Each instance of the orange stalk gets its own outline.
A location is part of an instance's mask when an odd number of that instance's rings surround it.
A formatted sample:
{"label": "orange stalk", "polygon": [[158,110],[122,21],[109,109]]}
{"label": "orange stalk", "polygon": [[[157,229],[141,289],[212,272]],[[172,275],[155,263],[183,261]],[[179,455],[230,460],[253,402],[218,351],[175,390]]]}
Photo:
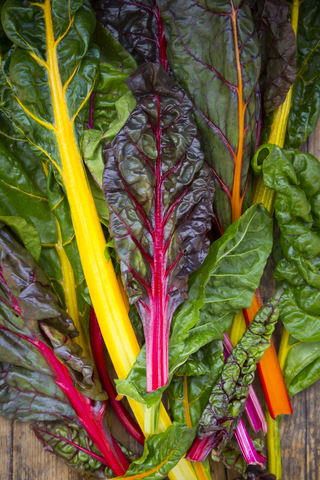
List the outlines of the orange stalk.
{"label": "orange stalk", "polygon": [[[258,371],[260,379],[271,417],[274,419],[279,415],[284,414],[292,414],[292,408],[283,377],[273,340],[271,340],[271,344],[258,364]],[[255,315],[263,304],[259,290],[257,290],[255,294],[250,308],[244,311],[247,327],[253,319]]]}

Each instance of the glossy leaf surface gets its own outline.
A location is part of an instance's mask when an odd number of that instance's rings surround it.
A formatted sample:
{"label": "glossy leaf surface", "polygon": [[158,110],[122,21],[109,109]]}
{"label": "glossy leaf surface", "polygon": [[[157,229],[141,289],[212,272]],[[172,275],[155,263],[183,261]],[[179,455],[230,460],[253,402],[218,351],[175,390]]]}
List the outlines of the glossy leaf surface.
{"label": "glossy leaf surface", "polygon": [[267,187],[276,191],[275,212],[281,232],[281,241],[284,257],[277,265],[275,273],[275,278],[280,281],[284,281],[284,292],[281,297],[280,316],[290,334],[299,340],[311,342],[320,340],[319,298],[320,286],[319,268],[320,264],[319,206],[320,198],[320,164],[316,158],[311,155],[292,151],[283,150],[276,146],[270,145],[264,145],[258,151],[254,161],[255,163],[259,157],[264,156],[263,167],[264,180]]}
{"label": "glossy leaf surface", "polygon": [[127,51],[131,53],[136,60],[138,64],[146,62],[160,63],[167,71],[166,45],[163,26],[156,0],[142,0],[138,2],[130,0],[93,0],[92,5],[96,13],[97,19],[112,32],[113,36],[124,46]]}
{"label": "glossy leaf surface", "polygon": [[288,5],[286,0],[254,0],[250,6],[252,13],[258,36],[261,55],[261,72],[259,80],[264,110],[267,114],[282,104],[290,87],[296,79],[296,41],[294,32],[288,17]]}
{"label": "glossy leaf surface", "polygon": [[205,409],[199,422],[198,434],[201,438],[210,437],[212,449],[215,449],[215,455],[219,456],[226,443],[233,433],[239,421],[245,405],[248,396],[249,388],[253,381],[257,364],[270,344],[271,336],[279,315],[278,300],[271,299],[258,312],[241,339],[232,352],[225,364],[220,378],[212,390],[207,407]]}
{"label": "glossy leaf surface", "polygon": [[[201,267],[189,277],[188,299],[179,308],[173,318],[169,347],[169,372],[170,378],[179,366],[183,365],[193,353],[197,352],[200,348],[215,339],[223,339],[223,333],[229,329],[234,315],[241,308],[248,308],[251,304],[254,293],[259,284],[266,262],[272,247],[272,221],[266,209],[258,204],[247,210],[239,221],[234,222],[227,230],[223,236],[211,245],[209,253]],[[132,369],[126,380],[116,380],[118,393],[131,397],[150,406],[160,399],[163,389],[156,392],[146,394],[146,377],[145,348],[142,349]]]}
{"label": "glossy leaf surface", "polygon": [[189,428],[185,425],[173,424],[165,432],[155,435],[150,436],[146,440],[143,456],[131,464],[124,479],[130,479],[159,480],[165,478],[171,470],[185,454],[189,448],[196,434],[196,428]]}
{"label": "glossy leaf surface", "polygon": [[56,456],[62,460],[70,467],[75,468],[82,478],[93,479],[106,479],[114,477],[111,469],[106,466],[106,462],[94,445],[84,429],[75,423],[68,422],[59,420],[54,422],[31,422],[31,428],[42,444],[46,452]]}
{"label": "glossy leaf surface", "polygon": [[195,117],[199,130],[206,159],[215,176],[216,191],[214,201],[214,209],[221,233],[235,220],[239,218],[244,210],[250,205],[249,167],[250,157],[254,151],[256,142],[256,112],[256,101],[259,101],[257,87],[260,70],[259,44],[248,2],[232,1],[222,3],[218,1],[168,0],[159,0],[159,6],[165,29],[169,64],[178,82],[187,92],[193,103]]}
{"label": "glossy leaf surface", "polygon": [[131,303],[135,303],[143,323],[147,350],[147,391],[152,391],[168,383],[168,338],[172,315],[180,303],[187,298],[187,276],[201,265],[209,249],[209,241],[205,236],[211,226],[212,210],[213,182],[210,171],[204,162],[193,117],[191,103],[184,92],[175,86],[161,65],[144,64],[126,81],[137,100],[137,106],[125,126],[105,151],[105,168],[103,182],[104,191],[110,210],[110,229],[121,264],[122,277]]}
{"label": "glossy leaf surface", "polygon": [[170,406],[174,421],[192,427],[197,426],[202,413],[208,402],[211,391],[221,372],[224,363],[224,359],[222,351],[222,346],[220,341],[214,341],[207,345],[191,356],[187,362],[181,367],[173,377],[168,390]]}
{"label": "glossy leaf surface", "polygon": [[299,3],[299,19],[297,37],[297,76],[293,86],[293,91],[288,123],[285,147],[299,149],[302,144],[313,131],[316,127],[320,112],[320,44],[319,40],[320,30],[319,22],[320,8],[320,3],[312,0],[305,0]]}

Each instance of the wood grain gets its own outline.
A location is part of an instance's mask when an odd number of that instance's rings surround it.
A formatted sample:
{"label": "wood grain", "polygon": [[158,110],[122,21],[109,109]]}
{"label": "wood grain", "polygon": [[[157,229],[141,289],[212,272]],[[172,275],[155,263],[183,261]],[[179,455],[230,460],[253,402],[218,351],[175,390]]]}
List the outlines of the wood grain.
{"label": "wood grain", "polygon": [[[283,480],[320,480],[320,401],[319,397],[320,389],[319,383],[316,383],[303,392],[299,393],[292,400],[294,415],[284,417],[281,423]],[[40,444],[30,430],[28,424],[14,423],[0,418],[0,480],[81,480],[79,476],[60,461],[44,452]],[[141,453],[141,448],[126,433],[113,412],[110,412],[110,419],[115,436],[130,449],[137,453]],[[264,299],[269,298],[275,290],[275,282],[272,275],[274,263],[271,258],[266,267],[262,282],[261,292]],[[315,155],[320,160],[320,123],[301,150]],[[236,472],[226,470],[223,465],[211,462],[212,480],[233,480],[239,476]],[[279,324],[275,336],[275,343],[278,345],[282,328]],[[257,379],[254,384],[258,395],[262,400],[262,391]],[[112,374],[112,367],[108,362],[108,368]]]}

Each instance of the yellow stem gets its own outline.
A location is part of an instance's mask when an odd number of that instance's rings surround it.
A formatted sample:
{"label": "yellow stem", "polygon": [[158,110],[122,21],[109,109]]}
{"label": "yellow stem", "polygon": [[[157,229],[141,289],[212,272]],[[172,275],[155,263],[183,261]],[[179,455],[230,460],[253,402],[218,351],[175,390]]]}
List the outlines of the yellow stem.
{"label": "yellow stem", "polygon": [[280,428],[282,416],[278,416],[274,421],[267,409],[265,412],[265,417],[267,422],[268,430],[267,440],[268,454],[268,471],[276,476],[276,480],[280,480],[282,477],[281,454]]}
{"label": "yellow stem", "polygon": [[[288,121],[291,103],[293,86],[291,86],[287,94],[285,101],[273,113],[274,117],[269,138],[268,143],[274,144],[282,148],[284,145]],[[261,174],[257,181],[252,201],[252,204],[261,203],[266,207],[272,217],[274,210],[275,192],[266,188],[264,184],[263,175]],[[291,22],[295,35],[297,35],[299,8],[299,0],[293,0],[291,11]]]}
{"label": "yellow stem", "polygon": [[[107,348],[119,378],[126,378],[139,352],[139,348],[118,284],[111,261],[107,260],[104,254],[106,243],[86,175],[77,143],[74,128],[74,120],[70,119],[59,71],[57,53],[57,44],[54,38],[50,0],[45,0],[43,7],[46,30],[47,56],[46,66],[51,93],[55,123],[55,130],[61,161],[63,178],[69,202],[81,260],[91,298]],[[182,459],[169,475],[172,480],[195,480],[196,476],[189,462]],[[144,405],[129,399],[130,405],[141,428],[143,428]],[[164,431],[171,423],[167,413],[161,403],[160,407],[159,430]]]}
{"label": "yellow stem", "polygon": [[233,346],[236,346],[246,330],[246,324],[242,309],[240,312],[234,316],[233,322],[231,328],[229,332],[229,336]]}
{"label": "yellow stem", "polygon": [[278,356],[281,369],[283,371],[285,364],[288,352],[291,349],[288,346],[289,339],[290,335],[286,328],[284,327],[281,339],[281,341]]}

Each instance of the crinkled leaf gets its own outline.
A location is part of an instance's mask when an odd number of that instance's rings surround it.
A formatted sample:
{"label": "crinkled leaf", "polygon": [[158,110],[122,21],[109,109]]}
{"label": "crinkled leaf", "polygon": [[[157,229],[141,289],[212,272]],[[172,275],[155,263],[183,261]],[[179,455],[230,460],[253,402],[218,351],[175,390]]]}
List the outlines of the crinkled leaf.
{"label": "crinkled leaf", "polygon": [[255,149],[256,141],[256,114],[260,116],[260,108],[255,106],[259,99],[257,84],[260,72],[260,63],[259,44],[248,2],[236,0],[225,2],[214,0],[210,2],[189,0],[159,0],[158,2],[165,29],[169,64],[179,83],[187,92],[193,103],[195,117],[199,130],[206,160],[215,174],[216,191],[214,201],[214,209],[221,231],[225,231],[232,222],[240,217],[242,213],[250,204],[250,191],[249,170],[250,158]]}
{"label": "crinkled leaf", "polygon": [[0,221],[4,223],[9,226],[14,233],[18,236],[23,243],[26,249],[33,257],[38,263],[40,258],[41,252],[41,241],[40,236],[37,230],[32,225],[28,224],[24,218],[16,216],[0,216]]}
{"label": "crinkled leaf", "polygon": [[[218,461],[222,461],[225,466],[229,469],[235,470],[241,474],[245,478],[249,478],[246,473],[248,465],[245,460],[238,443],[234,438],[231,438],[221,453],[220,457],[216,457],[213,451],[212,456],[213,460]],[[257,452],[263,454],[265,449],[265,447],[263,439],[256,438],[251,440],[254,447]]]}
{"label": "crinkled leaf", "polygon": [[93,0],[92,4],[98,20],[111,31],[113,35],[133,56],[138,63],[148,62],[161,63],[167,70],[166,49],[166,44],[164,36],[163,26],[156,0],[142,0],[138,2],[130,0]]}
{"label": "crinkled leaf", "polygon": [[[72,341],[67,335],[75,336],[77,333],[70,317],[59,307],[57,298],[50,290],[50,286],[46,277],[25,249],[19,245],[7,231],[2,229],[0,233],[0,245],[1,255],[0,259],[1,275],[0,307],[1,311],[0,325],[1,343],[1,361],[11,365],[6,368],[18,367],[49,375],[54,379],[57,374],[56,369],[59,362],[55,361],[53,365],[50,365],[50,359],[54,359],[54,356],[66,364],[79,390],[87,396],[99,400],[105,399],[106,395],[101,389],[99,382],[93,379],[93,372],[94,366],[92,360],[81,356],[82,348]],[[46,333],[46,339],[50,340],[50,348],[42,338],[41,331]],[[60,389],[57,382],[56,388]]]}
{"label": "crinkled leaf", "polygon": [[214,341],[207,345],[191,356],[187,362],[179,369],[177,374],[173,376],[173,378],[168,389],[170,407],[174,421],[192,427],[197,425],[202,413],[208,402],[211,391],[221,373],[222,368],[224,364],[224,358],[222,350],[222,343],[219,341]]}
{"label": "crinkled leaf", "polygon": [[70,467],[74,468],[83,478],[92,479],[105,479],[112,478],[114,475],[111,469],[106,466],[105,461],[88,436],[86,431],[75,422],[65,421],[60,420],[53,422],[43,422],[39,421],[31,423],[31,428],[42,444],[46,452],[56,456],[62,460]]}
{"label": "crinkled leaf", "polygon": [[298,340],[310,342],[320,340],[320,320],[319,316],[320,306],[320,222],[319,215],[320,193],[320,164],[316,158],[309,154],[283,150],[276,146],[270,145],[260,147],[254,159],[255,165],[259,160],[259,156],[265,156],[262,168],[266,186],[276,191],[275,212],[281,232],[281,241],[284,257],[277,265],[275,273],[275,278],[280,281],[284,281],[284,292],[281,297],[280,316],[289,332]]}
{"label": "crinkled leaf", "polygon": [[187,426],[174,423],[165,432],[155,435],[149,436],[146,440],[143,456],[131,464],[124,478],[137,478],[147,480],[159,480],[166,477],[170,471],[186,453],[191,445],[196,433],[196,428],[188,428]]}
{"label": "crinkled leaf", "polygon": [[236,346],[227,360],[222,370],[221,376],[211,392],[208,405],[206,407],[199,422],[198,434],[201,438],[210,437],[212,449],[215,449],[215,455],[219,456],[238,424],[245,406],[249,391],[250,386],[253,382],[256,366],[266,350],[270,345],[270,339],[279,315],[279,300],[271,299],[261,308]]}
{"label": "crinkled leaf", "polygon": [[83,426],[90,438],[105,460],[110,461],[116,473],[121,473],[127,469],[127,462],[121,452],[120,456],[105,420],[106,402],[100,402],[108,397],[102,390],[99,381],[95,379],[92,360],[81,356],[81,348],[66,335],[68,331],[72,336],[77,333],[71,319],[59,306],[57,298],[51,291],[46,275],[36,264],[31,255],[4,229],[0,229],[0,394],[0,414],[14,420],[51,421],[62,420]]}
{"label": "crinkled leaf", "polygon": [[76,241],[69,206],[64,191],[55,179],[51,165],[44,165],[47,161],[37,155],[33,150],[25,137],[1,111],[0,114],[0,216],[10,218],[18,217],[24,220],[37,245],[38,243],[36,231],[40,237],[40,259],[37,258],[39,246],[32,252],[39,265],[45,272],[55,293],[58,297],[61,307],[69,312],[79,329],[81,324],[85,333],[88,334],[89,308],[83,296],[87,290]]}
{"label": "crinkled leaf", "polygon": [[305,0],[299,3],[299,17],[297,37],[297,75],[294,83],[287,130],[287,135],[285,143],[285,147],[298,149],[307,138],[314,130],[317,124],[320,112],[320,44],[319,40],[320,32],[319,18],[320,12],[320,5],[318,1],[310,0]]}
{"label": "crinkled leaf", "polygon": [[254,0],[250,6],[252,13],[258,36],[261,56],[261,64],[260,85],[264,109],[267,114],[282,104],[290,87],[296,79],[296,41],[294,32],[291,24],[288,18],[288,5],[286,0]]}
{"label": "crinkled leaf", "polygon": [[109,223],[109,210],[102,191],[102,178],[104,166],[103,155],[103,146],[114,138],[123,126],[136,105],[136,101],[125,82],[129,74],[133,73],[136,68],[135,60],[117,41],[108,30],[98,23],[92,39],[100,46],[101,51],[99,75],[90,98],[89,108],[85,118],[85,129],[82,136],[81,142],[82,154],[86,165],[90,173],[88,176],[91,189],[100,220],[106,227]]}
{"label": "crinkled leaf", "polygon": [[[189,277],[188,299],[179,308],[173,318],[169,348],[169,368],[170,378],[179,366],[183,365],[193,353],[214,339],[223,339],[222,334],[230,328],[234,314],[243,308],[249,308],[255,291],[258,286],[267,260],[272,248],[272,221],[266,209],[259,205],[255,205],[246,211],[244,215],[230,226],[222,237],[211,245],[209,253],[201,267]],[[131,397],[150,406],[159,400],[164,389],[160,389],[156,392],[146,394],[146,379],[145,348],[143,347],[127,379],[116,381],[118,393]]]}
{"label": "crinkled leaf", "polygon": [[187,276],[201,265],[209,249],[209,241],[205,235],[211,227],[212,211],[213,181],[209,169],[204,162],[197,135],[197,130],[193,117],[191,103],[184,92],[176,87],[162,66],[148,63],[139,67],[127,82],[137,100],[137,106],[125,126],[111,144],[105,148],[105,167],[103,183],[104,192],[110,209],[110,229],[121,264],[122,277],[131,303],[135,303],[143,323],[147,350],[148,392],[168,383],[168,337],[172,315],[180,303],[187,298]]}

